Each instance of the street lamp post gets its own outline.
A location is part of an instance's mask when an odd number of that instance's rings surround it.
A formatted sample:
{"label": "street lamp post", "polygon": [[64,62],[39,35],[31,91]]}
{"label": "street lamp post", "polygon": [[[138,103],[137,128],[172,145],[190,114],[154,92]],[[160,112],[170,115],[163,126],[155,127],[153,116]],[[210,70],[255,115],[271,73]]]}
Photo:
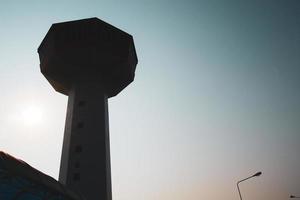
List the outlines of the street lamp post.
{"label": "street lamp post", "polygon": [[298,196],[290,195],[290,198],[300,198],[300,196]]}
{"label": "street lamp post", "polygon": [[251,178],[260,176],[262,173],[263,172],[259,172],[255,173],[255,174],[251,176],[241,180],[237,182],[237,188],[239,193],[240,199],[241,200],[242,200],[241,191],[240,193],[239,183],[240,183]]}

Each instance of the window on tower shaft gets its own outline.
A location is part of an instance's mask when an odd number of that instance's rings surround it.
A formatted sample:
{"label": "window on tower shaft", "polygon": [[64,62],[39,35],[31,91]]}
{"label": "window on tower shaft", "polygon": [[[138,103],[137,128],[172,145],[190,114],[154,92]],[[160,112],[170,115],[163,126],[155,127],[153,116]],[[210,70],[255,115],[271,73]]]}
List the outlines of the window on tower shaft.
{"label": "window on tower shaft", "polygon": [[80,145],[76,145],[75,148],[75,152],[77,153],[81,153],[82,151],[82,146]]}
{"label": "window on tower shaft", "polygon": [[74,165],[74,166],[76,169],[80,168],[80,162],[78,161],[76,161]]}
{"label": "window on tower shaft", "polygon": [[80,129],[84,127],[84,123],[82,122],[78,122],[77,124],[77,128]]}
{"label": "window on tower shaft", "polygon": [[73,176],[73,180],[75,181],[79,181],[80,179],[80,173],[74,173]]}
{"label": "window on tower shaft", "polygon": [[82,100],[81,99],[78,103],[78,106],[81,107],[82,107],[86,105],[86,102]]}

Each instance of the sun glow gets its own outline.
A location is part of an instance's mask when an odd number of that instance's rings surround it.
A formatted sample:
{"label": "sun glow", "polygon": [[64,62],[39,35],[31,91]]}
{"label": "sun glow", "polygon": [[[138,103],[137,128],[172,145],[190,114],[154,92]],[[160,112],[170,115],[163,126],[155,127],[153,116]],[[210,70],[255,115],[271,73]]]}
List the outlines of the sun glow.
{"label": "sun glow", "polygon": [[21,114],[22,121],[23,121],[25,125],[32,126],[36,125],[41,123],[43,115],[42,110],[41,108],[37,106],[32,105],[27,107],[26,107]]}

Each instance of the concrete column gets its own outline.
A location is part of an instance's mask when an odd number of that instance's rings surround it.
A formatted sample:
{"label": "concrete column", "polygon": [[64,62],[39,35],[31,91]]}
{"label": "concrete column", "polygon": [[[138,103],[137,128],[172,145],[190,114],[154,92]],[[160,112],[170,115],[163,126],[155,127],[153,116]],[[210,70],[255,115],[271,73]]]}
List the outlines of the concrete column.
{"label": "concrete column", "polygon": [[69,93],[66,121],[63,145],[59,178],[59,181],[71,189],[83,195],[88,200],[111,200],[111,181],[110,158],[110,150],[108,118],[108,100],[107,96],[100,85],[86,83],[82,83],[73,86]]}

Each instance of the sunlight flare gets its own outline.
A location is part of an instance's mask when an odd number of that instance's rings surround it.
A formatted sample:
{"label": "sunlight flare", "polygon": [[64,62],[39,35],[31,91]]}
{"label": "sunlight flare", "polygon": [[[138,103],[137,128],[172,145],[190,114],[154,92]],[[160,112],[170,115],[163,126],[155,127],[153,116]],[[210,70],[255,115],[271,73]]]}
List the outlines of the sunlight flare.
{"label": "sunlight flare", "polygon": [[42,120],[43,114],[42,110],[39,106],[31,105],[30,105],[23,110],[21,114],[22,121],[23,121],[25,125],[32,126],[40,124]]}

